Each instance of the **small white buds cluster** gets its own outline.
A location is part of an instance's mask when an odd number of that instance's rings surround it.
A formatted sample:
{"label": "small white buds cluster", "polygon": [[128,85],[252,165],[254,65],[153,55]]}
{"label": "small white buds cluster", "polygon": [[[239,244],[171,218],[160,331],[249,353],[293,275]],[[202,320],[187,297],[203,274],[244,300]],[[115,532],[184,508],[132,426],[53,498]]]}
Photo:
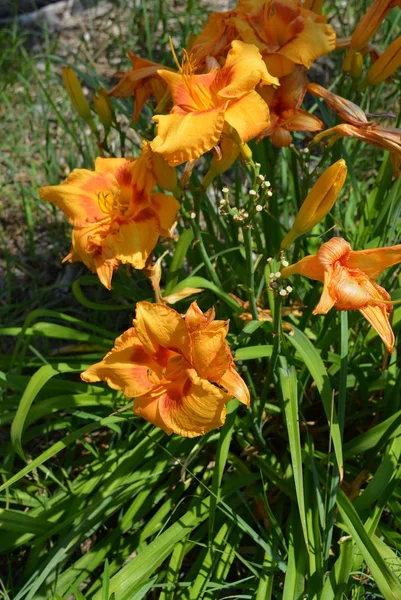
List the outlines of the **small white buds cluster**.
{"label": "small white buds cluster", "polygon": [[260,183],[260,187],[264,193],[265,194],[269,197],[270,197],[274,194],[273,193],[271,189],[271,185],[270,181],[266,180],[264,176],[259,174],[258,179]]}
{"label": "small white buds cluster", "polygon": [[239,209],[236,208],[232,209],[233,214],[233,218],[236,222],[240,222],[242,223],[246,221],[249,217],[249,213],[243,208]]}
{"label": "small white buds cluster", "polygon": [[[283,299],[287,297],[293,290],[293,289],[290,285],[284,286],[284,281],[282,284],[282,276],[281,271],[277,271],[269,273],[269,279],[268,286],[270,290],[279,295]],[[284,252],[280,252],[280,258],[281,266],[284,268],[290,266],[284,255]],[[267,258],[267,263],[271,264],[273,260],[272,256]]]}
{"label": "small white buds cluster", "polygon": [[229,202],[228,200],[229,188],[225,187],[222,190],[223,198],[220,200],[219,205],[219,210],[221,215],[225,215],[229,214]]}

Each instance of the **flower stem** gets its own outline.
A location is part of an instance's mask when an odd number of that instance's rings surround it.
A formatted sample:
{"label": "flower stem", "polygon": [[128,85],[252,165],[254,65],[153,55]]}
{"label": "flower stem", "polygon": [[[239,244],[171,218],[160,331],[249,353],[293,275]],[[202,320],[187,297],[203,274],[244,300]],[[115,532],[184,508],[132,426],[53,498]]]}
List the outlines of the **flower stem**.
{"label": "flower stem", "polygon": [[[338,415],[339,424],[341,436],[343,439],[344,428],[346,399],[348,360],[348,311],[341,311],[340,357],[341,358],[339,380]],[[324,557],[327,564],[332,540],[337,492],[341,481],[337,463],[335,463],[333,469],[331,481],[329,475],[329,466],[327,472],[326,489],[329,491],[326,493],[325,504],[326,524],[325,531],[326,533],[324,541]]]}
{"label": "flower stem", "polygon": [[274,300],[273,332],[274,338],[272,353],[271,357],[269,361],[267,376],[262,391],[258,418],[261,429],[262,427],[264,408],[269,392],[271,383],[273,383],[275,370],[277,360],[281,350],[281,297],[277,295]]}
{"label": "flower stem", "polygon": [[347,384],[348,350],[348,311],[341,311],[341,328],[340,355],[341,359],[339,389],[338,412],[339,424],[342,438],[344,431],[345,412]]}
{"label": "flower stem", "polygon": [[245,247],[246,259],[247,284],[248,290],[248,296],[250,308],[251,313],[254,320],[259,320],[255,296],[254,285],[254,271],[252,251],[252,232],[250,226],[244,226],[243,229],[244,243]]}
{"label": "flower stem", "polygon": [[200,251],[200,253],[206,269],[211,280],[215,285],[221,289],[224,289],[211,262],[207,251],[205,246],[203,242],[201,229],[194,219],[190,219],[191,226]]}

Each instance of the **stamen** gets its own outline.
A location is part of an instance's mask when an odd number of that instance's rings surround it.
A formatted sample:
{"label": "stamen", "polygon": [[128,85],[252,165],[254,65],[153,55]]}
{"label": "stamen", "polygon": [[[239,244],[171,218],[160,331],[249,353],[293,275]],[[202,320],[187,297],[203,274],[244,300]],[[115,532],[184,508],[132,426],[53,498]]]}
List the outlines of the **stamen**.
{"label": "stamen", "polygon": [[110,190],[106,192],[102,191],[98,193],[98,204],[101,211],[108,215],[112,217],[119,214],[123,214],[127,207],[120,202],[121,190],[117,189],[116,191]]}
{"label": "stamen", "polygon": [[173,44],[171,36],[169,36],[169,43],[173,57],[173,58],[178,70],[181,72],[182,71],[181,66],[178,60]]}

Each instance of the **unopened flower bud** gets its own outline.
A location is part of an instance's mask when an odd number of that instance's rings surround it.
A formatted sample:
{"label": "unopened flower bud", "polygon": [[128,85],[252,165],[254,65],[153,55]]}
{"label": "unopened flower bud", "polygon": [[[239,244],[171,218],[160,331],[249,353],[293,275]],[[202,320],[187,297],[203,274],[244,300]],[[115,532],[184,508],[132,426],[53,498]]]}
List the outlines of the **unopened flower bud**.
{"label": "unopened flower bud", "polygon": [[292,227],[281,243],[281,250],[287,250],[299,236],[308,232],[328,214],[333,206],[344,184],[347,173],[347,168],[344,160],[341,159],[328,168],[324,172],[312,188],[302,205],[297,215]]}
{"label": "unopened flower bud", "polygon": [[71,67],[62,67],[62,76],[64,87],[69,97],[74,108],[79,115],[89,126],[92,132],[96,134],[97,130],[93,120],[91,110],[88,102],[84,94],[80,83],[74,71]]}
{"label": "unopened flower bud", "polygon": [[361,87],[365,87],[369,85],[376,85],[391,76],[397,68],[401,66],[401,35],[387,48],[371,66],[367,74],[365,81]]}
{"label": "unopened flower bud", "polygon": [[394,0],[374,0],[360,20],[352,35],[349,50],[343,64],[342,69],[347,72],[351,71],[353,55],[358,51],[361,51],[368,43],[375,33],[387,14],[395,5]]}
{"label": "unopened flower bud", "polygon": [[104,127],[106,134],[110,129],[111,125],[113,116],[112,106],[112,102],[108,95],[105,88],[101,88],[95,95],[93,98],[93,102],[95,110],[101,122]]}

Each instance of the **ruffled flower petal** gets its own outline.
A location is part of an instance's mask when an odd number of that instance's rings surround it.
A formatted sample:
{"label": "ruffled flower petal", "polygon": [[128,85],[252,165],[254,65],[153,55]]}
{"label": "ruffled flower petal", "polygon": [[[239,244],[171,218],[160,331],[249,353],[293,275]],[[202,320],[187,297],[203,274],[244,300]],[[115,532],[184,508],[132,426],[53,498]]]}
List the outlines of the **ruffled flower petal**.
{"label": "ruffled flower petal", "polygon": [[185,322],[188,329],[191,332],[202,329],[208,325],[214,320],[215,316],[215,310],[213,306],[204,313],[199,307],[196,301],[191,303],[191,304],[186,313],[185,318]]}
{"label": "ruffled flower petal", "polygon": [[166,424],[159,411],[159,400],[165,393],[165,387],[158,387],[146,394],[135,398],[133,406],[133,413],[143,418],[154,425],[161,428],[169,435],[173,434],[173,429]]}
{"label": "ruffled flower petal", "polygon": [[224,108],[216,108],[199,112],[191,112],[187,113],[177,107],[168,115],[158,115],[152,118],[158,124],[156,137],[151,143],[152,150],[162,155],[172,167],[187,161],[193,161],[213,148],[219,141],[224,125]]}
{"label": "ruffled flower petal", "polygon": [[154,355],[162,355],[161,360],[167,364],[169,354],[160,350],[162,349],[168,349],[184,355],[186,358],[189,357],[189,346],[190,344],[188,331],[184,321],[180,314],[173,309],[162,304],[153,304],[146,302],[138,302],[136,308],[136,316],[134,322],[135,327],[138,337],[148,353]]}
{"label": "ruffled flower petal", "polygon": [[146,393],[153,387],[162,376],[161,367],[147,354],[136,333],[134,328],[131,328],[115,340],[114,348],[98,363],[90,367],[80,375],[84,382],[90,383],[104,381],[113,389],[121,390],[127,398],[132,398]]}
{"label": "ruffled flower petal", "polygon": [[351,251],[344,263],[347,268],[354,269],[359,269],[368,275],[369,278],[375,279],[386,269],[401,262],[401,245],[395,245],[395,246],[363,250],[359,251]]}
{"label": "ruffled flower petal", "polygon": [[176,433],[186,437],[194,437],[205,434],[211,430],[219,427],[224,424],[226,413],[225,405],[231,397],[218,387],[199,377],[192,369],[188,372],[189,376],[182,387],[174,386],[169,386],[159,400],[159,410],[164,423]]}
{"label": "ruffled flower petal", "polygon": [[160,223],[157,214],[151,209],[145,209],[138,214],[133,221],[119,223],[114,223],[112,228],[103,245],[108,248],[118,260],[124,264],[128,263],[139,269],[144,268],[147,260],[157,243],[160,231]]}
{"label": "ruffled flower petal", "polygon": [[319,302],[315,309],[314,308],[313,314],[325,314],[335,305],[336,301],[336,297],[332,295],[332,285],[333,269],[331,268],[325,271],[324,276],[324,285],[322,294]]}
{"label": "ruffled flower petal", "polygon": [[160,193],[156,193],[151,196],[151,206],[156,211],[160,224],[160,235],[166,236],[170,236],[170,231],[176,219],[180,205],[178,201],[172,196]]}
{"label": "ruffled flower petal", "polygon": [[251,91],[237,101],[232,103],[226,111],[225,118],[227,123],[237,131],[242,142],[245,143],[259,134],[269,125],[269,109],[267,105],[257,92]]}
{"label": "ruffled flower petal", "polygon": [[225,340],[227,333],[227,328],[223,326],[218,329],[211,329],[207,327],[195,331],[190,334],[191,346],[191,363],[201,377],[216,382],[220,380],[229,367],[232,362],[231,353]]}
{"label": "ruffled flower petal", "polygon": [[305,257],[296,263],[282,269],[281,274],[283,278],[289,277],[295,274],[299,274],[315,280],[324,281],[324,268],[316,255],[313,255]]}
{"label": "ruffled flower petal", "polygon": [[334,29],[328,24],[317,22],[310,18],[303,19],[303,27],[299,35],[288,42],[280,49],[280,53],[290,59],[295,63],[304,65],[308,70],[317,58],[334,50],[335,46],[336,35]]}
{"label": "ruffled flower petal", "polygon": [[243,404],[249,407],[250,403],[250,396],[248,388],[243,380],[240,376],[233,364],[231,364],[228,370],[224,374],[218,382],[221,386],[225,388],[227,392],[231,397],[235,397]]}
{"label": "ruffled flower petal", "polygon": [[395,340],[394,334],[389,320],[389,316],[386,307],[380,306],[370,306],[372,305],[359,309],[361,313],[377,332],[387,349],[389,353],[393,352]]}
{"label": "ruffled flower petal", "polygon": [[249,44],[237,40],[232,42],[231,48],[224,66],[218,76],[218,77],[227,81],[226,85],[218,91],[218,95],[224,98],[239,98],[244,94],[253,90],[257,84],[266,85],[280,85],[278,79],[270,75],[259,51],[255,45]]}
{"label": "ruffled flower petal", "polygon": [[41,198],[59,207],[67,216],[71,224],[76,225],[83,225],[100,221],[106,218],[106,214],[102,211],[99,205],[99,194],[109,191],[111,188],[116,187],[116,181],[114,175],[110,173],[97,173],[84,169],[74,169],[64,182],[58,185],[42,187],[38,192]]}

